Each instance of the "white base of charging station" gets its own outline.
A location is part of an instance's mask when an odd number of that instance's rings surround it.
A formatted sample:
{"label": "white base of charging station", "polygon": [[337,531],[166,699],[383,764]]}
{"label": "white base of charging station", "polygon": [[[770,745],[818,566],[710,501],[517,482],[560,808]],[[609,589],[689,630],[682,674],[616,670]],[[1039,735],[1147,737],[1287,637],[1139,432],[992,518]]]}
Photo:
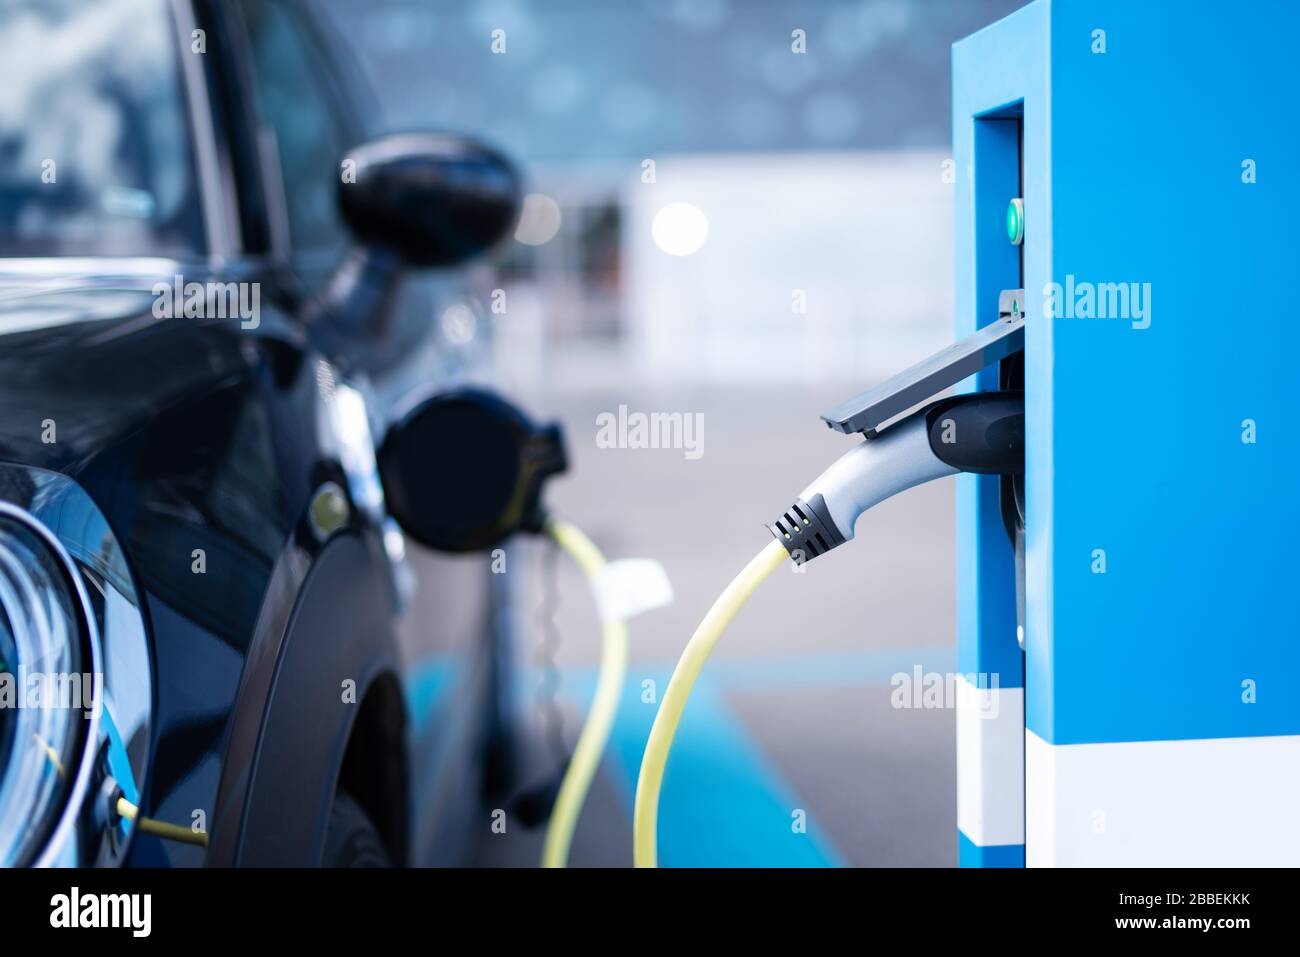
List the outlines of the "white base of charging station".
{"label": "white base of charging station", "polygon": [[1300,773],[1300,736],[1284,736],[1062,745],[1051,745],[1032,732],[1025,732],[1027,866],[1207,867],[1226,866],[1293,866],[1300,857],[1300,816],[1294,802]]}

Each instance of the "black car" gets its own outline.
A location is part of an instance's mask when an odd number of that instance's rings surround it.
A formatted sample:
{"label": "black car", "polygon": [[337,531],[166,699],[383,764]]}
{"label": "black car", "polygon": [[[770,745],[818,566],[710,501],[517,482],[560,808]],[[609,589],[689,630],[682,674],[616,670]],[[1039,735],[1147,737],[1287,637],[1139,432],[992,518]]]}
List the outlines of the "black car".
{"label": "black car", "polygon": [[[388,400],[413,384],[429,392],[455,385],[468,361],[440,361],[434,299],[397,282],[408,266],[452,266],[484,250],[512,228],[519,188],[510,166],[488,149],[447,136],[403,135],[367,141],[365,84],[306,8],[280,0],[0,0],[0,629],[0,864],[273,865],[455,862],[488,817],[473,822],[502,726],[500,597],[487,560],[411,551],[387,501],[375,450],[393,419],[413,414]],[[422,468],[453,468],[456,450],[430,449]]]}

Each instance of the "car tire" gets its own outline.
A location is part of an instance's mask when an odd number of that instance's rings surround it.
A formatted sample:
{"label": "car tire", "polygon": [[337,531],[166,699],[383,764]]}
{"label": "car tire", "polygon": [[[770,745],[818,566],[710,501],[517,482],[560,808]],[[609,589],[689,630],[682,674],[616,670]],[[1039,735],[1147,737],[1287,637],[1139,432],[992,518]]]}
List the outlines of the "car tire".
{"label": "car tire", "polygon": [[339,868],[391,867],[392,861],[381,834],[359,802],[347,791],[340,789],[335,794],[328,824],[321,863],[323,867]]}

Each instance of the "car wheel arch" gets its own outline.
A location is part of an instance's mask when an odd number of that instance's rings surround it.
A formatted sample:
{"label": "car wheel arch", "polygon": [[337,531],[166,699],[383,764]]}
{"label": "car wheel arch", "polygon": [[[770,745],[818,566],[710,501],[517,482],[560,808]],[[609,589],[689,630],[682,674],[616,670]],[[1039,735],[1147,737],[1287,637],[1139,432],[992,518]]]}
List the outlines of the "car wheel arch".
{"label": "car wheel arch", "polygon": [[303,583],[286,630],[265,704],[233,861],[238,866],[298,866],[319,864],[335,788],[363,785],[357,799],[373,816],[398,862],[405,858],[405,710],[400,686],[396,637],[390,625],[393,610],[381,546],[358,533],[338,534],[321,549]]}

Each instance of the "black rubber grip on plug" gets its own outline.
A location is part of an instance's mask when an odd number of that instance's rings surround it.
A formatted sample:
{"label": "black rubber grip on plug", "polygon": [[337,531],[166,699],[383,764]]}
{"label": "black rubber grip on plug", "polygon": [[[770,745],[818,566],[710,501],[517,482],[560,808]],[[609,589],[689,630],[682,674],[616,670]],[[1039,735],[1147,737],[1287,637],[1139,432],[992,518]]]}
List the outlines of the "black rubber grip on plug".
{"label": "black rubber grip on plug", "polygon": [[809,503],[799,498],[774,522],[767,525],[768,530],[780,541],[796,564],[802,564],[844,543],[845,538],[838,530],[831,518],[822,495],[818,494]]}
{"label": "black rubber grip on plug", "polygon": [[1024,418],[1024,393],[1019,391],[975,393],[939,400],[925,412],[930,447],[938,459],[962,471],[984,474],[1017,475],[1024,473],[1025,425]]}

